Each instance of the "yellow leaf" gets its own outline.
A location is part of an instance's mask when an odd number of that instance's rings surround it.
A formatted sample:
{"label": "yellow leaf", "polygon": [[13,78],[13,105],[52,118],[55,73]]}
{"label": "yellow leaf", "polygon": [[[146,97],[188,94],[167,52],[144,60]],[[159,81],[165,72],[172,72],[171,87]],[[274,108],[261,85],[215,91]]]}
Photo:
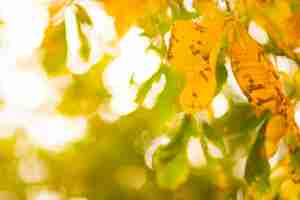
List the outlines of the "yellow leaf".
{"label": "yellow leaf", "polygon": [[183,20],[176,21],[172,29],[172,31],[169,51],[168,52],[168,60],[173,67],[175,67],[178,72],[183,74],[186,78],[186,85],[180,97],[180,102],[185,112],[194,112],[202,110],[208,107],[214,97],[216,90],[216,84],[215,69],[218,55],[220,48],[220,42],[224,24],[224,20],[207,20],[205,19],[201,21]]}
{"label": "yellow leaf", "polygon": [[268,110],[274,114],[279,113],[286,112],[288,105],[288,101],[284,94],[281,83],[272,63],[267,58],[261,46],[254,40],[250,37],[245,28],[239,23],[237,21],[230,31],[229,37],[230,43],[229,51],[233,72],[242,91],[246,95],[258,114]]}
{"label": "yellow leaf", "polygon": [[199,57],[201,65],[197,66],[194,70],[187,73],[187,78],[186,85],[182,92],[180,96],[180,103],[185,111],[189,113],[200,111],[208,107],[212,100],[215,94],[216,88],[216,84],[215,71],[203,60]]}
{"label": "yellow leaf", "polygon": [[70,0],[53,0],[50,4],[48,9],[51,16],[54,16],[55,15],[63,9],[69,2],[70,4]]}
{"label": "yellow leaf", "polygon": [[134,25],[138,25],[140,20],[142,20],[145,15],[149,16],[153,15],[158,12],[167,8],[167,0],[143,0],[145,1],[137,0],[103,0],[104,7],[108,13],[109,15],[113,16],[115,20],[115,24],[118,35],[121,36],[127,31],[130,26]]}
{"label": "yellow leaf", "polygon": [[213,0],[194,0],[193,3],[193,5],[198,11],[201,15],[206,17],[210,17],[212,18],[217,16],[221,16],[223,15],[222,11],[218,9],[217,5],[217,1]]}
{"label": "yellow leaf", "polygon": [[300,195],[300,184],[297,184],[293,182],[294,181],[288,179],[283,182],[280,189],[281,198],[284,199],[294,200],[298,200]]}
{"label": "yellow leaf", "polygon": [[73,0],[54,0],[50,2],[48,6],[49,19],[50,23],[56,24],[62,21],[64,16],[63,12],[64,14],[65,9],[73,3]]}
{"label": "yellow leaf", "polygon": [[266,111],[270,111],[273,115],[273,116],[266,127],[266,145],[269,156],[274,153],[279,139],[286,133],[298,135],[299,131],[294,119],[294,114],[293,107],[284,93],[281,82],[274,67],[265,54],[261,46],[254,41],[249,35],[244,27],[238,22],[234,22],[232,26],[229,27],[229,39],[230,43],[229,50],[231,61],[232,70],[242,91],[247,97],[258,115],[259,115]]}
{"label": "yellow leaf", "polygon": [[275,153],[277,149],[277,145],[282,136],[286,133],[288,125],[286,120],[284,116],[282,115],[275,115],[271,117],[266,126],[265,133],[266,138],[265,142],[266,152],[268,157],[270,157]]}
{"label": "yellow leaf", "polygon": [[259,24],[267,31],[271,38],[281,50],[282,50],[290,57],[294,59],[300,59],[300,53],[295,53],[294,50],[300,47],[300,10],[296,11],[296,12],[292,10],[291,1],[287,0],[276,0],[268,2],[261,3],[257,3],[258,0],[254,0],[256,1],[250,7],[250,12],[254,14],[252,14],[255,21]]}
{"label": "yellow leaf", "polygon": [[272,116],[268,123],[266,127],[266,139],[269,140],[274,141],[278,141],[280,139],[284,132],[287,125],[286,124],[285,118],[281,115],[276,115]]}
{"label": "yellow leaf", "polygon": [[210,51],[216,46],[216,41],[220,40],[222,29],[222,22],[205,21],[203,22],[188,20],[180,20],[176,21],[172,29],[172,33],[170,43],[170,47],[168,53],[168,59],[171,65],[175,67],[179,72],[186,72],[191,70],[195,66],[199,64],[199,57],[208,62]]}

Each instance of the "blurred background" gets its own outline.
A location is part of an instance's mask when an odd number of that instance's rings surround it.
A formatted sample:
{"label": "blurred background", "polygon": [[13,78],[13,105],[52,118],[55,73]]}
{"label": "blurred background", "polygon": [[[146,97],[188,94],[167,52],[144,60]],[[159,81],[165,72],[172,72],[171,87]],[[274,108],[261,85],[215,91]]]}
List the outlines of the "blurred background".
{"label": "blurred background", "polygon": [[[157,173],[153,166],[153,155],[158,148],[169,144],[175,134],[173,130],[184,117],[177,105],[177,99],[182,85],[178,76],[165,65],[165,52],[169,42],[171,24],[173,19],[192,18],[197,14],[190,1],[172,1],[171,6],[162,0],[145,1],[135,0],[106,0],[102,1],[82,0],[0,0],[0,200],[108,200],[127,199],[160,200],[173,199],[179,200],[202,199],[242,199],[245,183],[243,179],[246,159],[243,148],[248,148],[249,134],[242,134],[253,128],[248,123],[256,124],[257,120],[235,82],[232,74],[228,74],[228,81],[221,92],[215,97],[212,107],[213,129],[209,129],[211,136],[204,137],[206,148],[202,148],[201,138],[190,130],[187,145],[176,146],[177,150],[169,154],[176,155],[176,164],[164,166]],[[273,56],[274,61],[279,64],[282,73],[299,77],[296,63],[285,57]],[[254,24],[251,28],[253,35],[263,42],[268,39],[265,32]],[[209,121],[207,112],[197,114],[198,120]],[[292,79],[287,79],[287,89],[296,90],[288,83]],[[225,143],[217,134],[226,135]],[[300,118],[300,113],[296,112],[296,119]],[[226,6],[220,1],[220,8]]]}

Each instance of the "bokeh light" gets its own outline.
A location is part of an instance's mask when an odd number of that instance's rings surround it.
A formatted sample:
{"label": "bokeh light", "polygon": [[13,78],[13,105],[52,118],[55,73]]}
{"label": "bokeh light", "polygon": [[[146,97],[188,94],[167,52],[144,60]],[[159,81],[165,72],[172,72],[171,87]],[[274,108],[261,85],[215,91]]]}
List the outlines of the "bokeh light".
{"label": "bokeh light", "polygon": [[29,194],[29,199],[32,200],[62,200],[62,199],[61,195],[57,192],[44,189],[43,190],[37,191],[33,191],[33,192]]}
{"label": "bokeh light", "polygon": [[226,98],[223,94],[218,94],[214,99],[212,103],[213,113],[215,118],[217,118],[221,117],[228,111],[229,107],[228,102]]}
{"label": "bokeh light", "polygon": [[28,156],[20,159],[18,168],[18,172],[21,179],[26,183],[38,183],[44,181],[47,177],[47,172],[45,164],[39,159],[35,156]]}
{"label": "bokeh light", "polygon": [[130,113],[137,108],[137,104],[135,103],[135,99],[139,86],[145,81],[156,71],[157,71],[160,63],[160,57],[152,51],[147,51],[147,46],[148,48],[150,40],[145,37],[141,37],[142,30],[133,26],[121,40],[119,44],[120,54],[107,68],[104,74],[104,83],[111,94],[112,95],[110,105],[112,113],[122,116]]}
{"label": "bokeh light", "polygon": [[205,165],[207,163],[202,146],[199,139],[197,138],[190,138],[187,149],[187,153],[189,161],[192,167],[198,168]]}
{"label": "bokeh light", "polygon": [[43,116],[39,116],[37,120],[27,124],[26,129],[29,135],[32,139],[35,144],[39,145],[44,148],[51,150],[57,151],[64,147],[65,143],[75,141],[83,137],[85,132],[86,124],[86,119],[82,117],[74,118],[68,118],[58,115],[47,115]]}
{"label": "bokeh light", "polygon": [[[13,55],[20,56],[30,55],[35,48],[38,48],[43,38],[44,29],[46,28],[48,20],[47,7],[39,1],[29,0],[23,1],[13,0],[8,1],[1,1],[0,12],[0,16],[4,23],[4,31],[5,35],[4,38],[6,51]],[[32,26],[32,22],[33,18],[35,27],[33,28],[27,28]],[[19,37],[21,33],[22,37]]]}
{"label": "bokeh light", "polygon": [[248,28],[249,35],[255,40],[259,43],[263,45],[267,44],[269,42],[269,38],[267,33],[264,31],[262,27],[258,25],[255,21],[251,21]]}

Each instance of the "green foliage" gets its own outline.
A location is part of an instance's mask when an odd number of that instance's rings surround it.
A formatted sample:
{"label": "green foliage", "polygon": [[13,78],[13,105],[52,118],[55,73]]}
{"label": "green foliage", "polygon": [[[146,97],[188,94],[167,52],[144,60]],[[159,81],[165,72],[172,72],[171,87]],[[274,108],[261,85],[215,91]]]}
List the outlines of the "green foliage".
{"label": "green foliage", "polygon": [[72,116],[81,115],[86,115],[94,113],[105,98],[109,97],[107,90],[103,87],[102,75],[103,71],[112,59],[112,57],[106,54],[99,62],[92,66],[88,73],[81,75],[74,75],[72,84],[67,88],[60,102],[57,107],[58,111],[66,115]]}
{"label": "green foliage", "polygon": [[80,53],[79,53],[81,57],[84,61],[88,61],[89,60],[90,52],[90,45],[87,37],[84,33],[81,26],[86,25],[90,28],[93,26],[93,23],[91,19],[82,6],[78,5],[76,5],[77,11],[78,27],[78,29],[81,45],[80,49]]}
{"label": "green foliage", "polygon": [[188,177],[190,172],[190,168],[188,162],[186,150],[188,141],[191,136],[196,136],[197,130],[195,126],[195,122],[188,116],[184,116],[178,129],[170,134],[171,140],[170,144],[160,149],[155,153],[154,158],[154,166],[156,171],[157,181],[159,185],[163,188],[171,189],[173,190],[177,188],[186,181]]}
{"label": "green foliage", "polygon": [[77,9],[76,12],[78,19],[80,23],[85,24],[91,26],[93,26],[93,22],[92,20],[85,9],[85,7],[84,9],[81,5],[77,4],[75,5]]}
{"label": "green foliage", "polygon": [[66,67],[67,47],[65,35],[65,24],[62,22],[57,25],[50,25],[47,30],[45,34],[46,34],[42,45],[41,47],[42,49],[41,54],[42,63],[45,70],[49,75],[50,76],[55,76],[60,75],[66,73]]}
{"label": "green foliage", "polygon": [[222,60],[218,60],[218,62],[216,68],[217,68],[216,71],[217,87],[216,93],[219,93],[222,89],[223,85],[226,83],[227,79],[227,74],[228,76],[227,72],[224,59],[220,58]]}
{"label": "green foliage", "polygon": [[254,183],[259,184],[259,188],[262,192],[266,192],[267,188],[268,188],[270,183],[269,182],[270,168],[269,163],[265,154],[264,149],[264,142],[263,135],[259,134],[257,137],[256,141],[252,147],[247,161],[246,168],[245,178],[249,184],[253,184]]}
{"label": "green foliage", "polygon": [[174,158],[170,160],[164,165],[160,167],[157,168],[157,181],[159,186],[163,188],[171,189],[175,189],[187,180],[189,172],[189,167],[187,161],[186,155],[184,152],[179,154]]}

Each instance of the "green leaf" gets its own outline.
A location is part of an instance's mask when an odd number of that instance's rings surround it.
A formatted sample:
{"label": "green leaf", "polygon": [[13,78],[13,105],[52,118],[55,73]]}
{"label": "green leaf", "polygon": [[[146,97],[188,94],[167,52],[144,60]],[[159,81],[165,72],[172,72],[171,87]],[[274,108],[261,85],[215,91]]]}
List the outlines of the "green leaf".
{"label": "green leaf", "polygon": [[[164,58],[165,57],[167,52],[167,48],[165,43],[164,41],[161,41],[160,44],[155,44],[155,42],[152,42],[147,49],[147,51],[151,51],[151,50],[155,52],[159,55],[160,55],[161,58]],[[162,40],[163,40],[163,36],[161,36]],[[142,35],[144,35],[143,33]]]}
{"label": "green leaf", "polygon": [[80,56],[84,61],[88,61],[90,56],[90,52],[91,50],[88,38],[86,36],[83,32],[80,25],[78,23],[78,28],[80,39],[81,44],[79,52]]}
{"label": "green leaf", "polygon": [[196,12],[190,12],[186,10],[182,3],[180,3],[173,1],[175,2],[171,4],[172,14],[173,20],[176,21],[174,20],[187,19],[185,20],[189,19],[193,19],[199,17],[198,13]]}
{"label": "green leaf", "polygon": [[290,161],[289,166],[294,176],[300,177],[300,149],[298,149],[300,148],[296,149],[296,151],[291,154],[291,158]]}
{"label": "green leaf", "polygon": [[77,26],[79,34],[81,44],[79,52],[80,57],[85,61],[88,61],[90,56],[90,46],[89,41],[87,37],[84,32],[83,33],[82,26],[85,25],[91,26],[93,25],[92,21],[90,17],[86,11],[83,7],[77,4],[76,5],[76,16],[78,21]]}
{"label": "green leaf", "polygon": [[186,151],[188,142],[191,137],[195,137],[198,133],[195,119],[190,115],[185,115],[182,120],[179,128],[174,131],[169,129],[170,133],[168,134],[171,141],[169,144],[160,148],[155,152],[153,160],[154,160],[154,165],[156,172],[158,185],[163,188],[172,189],[172,190],[176,189],[179,185],[183,184],[187,179],[190,171],[187,157],[187,153]]}
{"label": "green leaf", "polygon": [[291,176],[294,181],[299,182],[300,178],[300,149],[298,137],[299,136],[295,135],[299,133],[293,134],[295,133],[290,133],[285,137],[285,141],[289,148],[290,154],[289,153],[290,157],[288,168],[289,166],[289,172],[290,172],[292,176]]}
{"label": "green leaf", "polygon": [[140,25],[144,32],[143,31],[142,36],[145,36],[151,38],[149,39],[154,39],[158,36],[160,35],[161,36],[168,32],[170,29],[171,24],[171,20],[170,17],[168,17],[166,12],[161,12],[154,15],[148,15],[142,18]]}
{"label": "green leaf", "polygon": [[166,146],[166,150],[167,149],[174,146],[183,147],[181,146],[186,146],[190,137],[197,136],[198,132],[199,132],[197,128],[197,123],[195,119],[190,115],[185,114],[183,118],[179,127],[175,131],[175,132],[172,130],[167,131],[171,134],[168,134],[172,140],[169,145]]}
{"label": "green leaf", "polygon": [[256,139],[257,133],[265,123],[269,116],[267,113],[258,118],[256,116],[251,106],[247,103],[237,103],[230,101],[230,108],[226,114],[223,117],[216,119],[209,125],[205,124],[203,125],[204,131],[205,136],[213,142],[217,146],[222,150],[224,150],[224,146],[225,138],[228,143],[226,151],[230,155],[241,149],[248,150],[255,141]]}
{"label": "green leaf", "polygon": [[84,8],[80,5],[76,4],[76,12],[77,22],[77,27],[79,35],[80,43],[81,43],[80,47],[79,52],[80,57],[85,61],[88,61],[90,56],[91,50],[91,49],[88,38],[87,37],[84,33],[82,29],[82,26],[85,25],[92,26],[93,24],[93,23],[90,17]]}
{"label": "green leaf", "polygon": [[284,51],[278,47],[278,46],[274,40],[275,39],[270,38],[270,41],[266,44],[264,46],[264,50],[268,53],[269,53],[277,55],[285,55]]}
{"label": "green leaf", "polygon": [[90,17],[85,9],[85,8],[78,4],[75,5],[77,9],[76,8],[76,13],[78,21],[82,24],[86,24],[90,26],[94,25],[93,24],[93,23]]}
{"label": "green leaf", "polygon": [[157,182],[160,187],[167,189],[175,190],[175,189],[186,181],[189,175],[190,171],[189,166],[187,160],[186,154],[187,153],[183,152],[179,154],[178,154],[175,158],[171,160],[165,165],[158,168],[156,176],[157,178]]}
{"label": "green leaf", "polygon": [[149,80],[145,82],[139,91],[137,95],[136,101],[140,103],[142,103],[149,90],[154,82],[158,80],[162,76],[160,75],[165,75],[166,81],[165,87],[158,97],[157,97],[155,106],[150,110],[156,117],[152,120],[159,122],[159,124],[163,124],[169,119],[173,116],[179,111],[178,96],[180,93],[182,85],[181,79],[179,75],[168,66],[164,64],[162,64],[158,72],[155,73]]}
{"label": "green leaf", "polygon": [[140,104],[142,104],[147,94],[151,88],[153,84],[154,83],[160,80],[162,73],[163,75],[162,70],[158,70],[153,76],[144,83],[142,85],[138,92],[138,93],[136,97],[136,102]]}
{"label": "green leaf", "polygon": [[222,89],[224,84],[226,83],[227,79],[228,73],[226,69],[225,60],[225,56],[226,50],[228,46],[228,41],[225,33],[222,37],[220,49],[220,51],[218,55],[216,66],[216,77],[217,85],[216,94],[218,94]]}
{"label": "green leaf", "polygon": [[51,76],[55,76],[63,74],[67,72],[66,66],[67,48],[65,26],[64,22],[59,23],[61,24],[55,25],[49,25],[45,33],[45,36],[43,40],[42,44],[40,48],[41,52],[41,58],[43,67],[50,77]]}
{"label": "green leaf", "polygon": [[250,184],[255,183],[253,184],[258,184],[260,192],[266,192],[270,184],[269,182],[270,170],[270,166],[267,157],[265,153],[264,144],[264,137],[262,133],[260,133],[257,138],[256,141],[251,150],[249,156],[247,160],[245,174],[246,181]]}
{"label": "green leaf", "polygon": [[291,0],[290,5],[291,10],[294,14],[295,13],[299,12],[300,8],[300,2],[297,0]]}
{"label": "green leaf", "polygon": [[178,97],[181,91],[182,85],[181,79],[179,75],[174,71],[169,67],[171,66],[162,65],[162,72],[165,74],[166,78],[166,84],[164,89],[157,99],[157,103],[153,109],[157,111],[159,115],[158,115],[162,121],[166,120],[171,116],[178,112],[179,106],[178,101]]}
{"label": "green leaf", "polygon": [[225,147],[224,138],[222,134],[219,133],[221,132],[216,132],[216,130],[212,127],[205,123],[204,123],[202,127],[203,127],[203,131],[204,135],[218,147],[222,150],[223,153],[225,153]]}
{"label": "green leaf", "polygon": [[216,72],[217,86],[216,94],[220,92],[221,91],[223,86],[226,82],[227,78],[227,72],[226,68],[225,63],[218,63],[216,68]]}
{"label": "green leaf", "polygon": [[103,85],[103,83],[101,79],[103,71],[108,64],[112,59],[112,57],[108,55],[104,55],[104,56],[98,63],[91,67],[89,71],[83,75],[74,75],[72,84],[67,88],[64,94],[60,103],[58,104],[57,109],[60,112],[66,115],[72,116],[83,115],[87,115],[96,112],[96,111],[103,100],[109,96]]}

